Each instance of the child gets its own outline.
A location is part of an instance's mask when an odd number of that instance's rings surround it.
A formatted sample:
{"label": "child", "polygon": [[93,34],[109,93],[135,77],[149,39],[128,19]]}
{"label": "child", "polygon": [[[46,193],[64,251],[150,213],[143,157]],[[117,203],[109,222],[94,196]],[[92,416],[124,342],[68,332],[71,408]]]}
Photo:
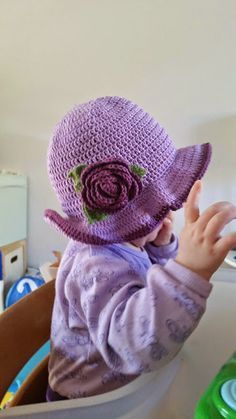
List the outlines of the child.
{"label": "child", "polygon": [[[106,392],[118,388],[131,381],[139,375],[157,368],[167,363],[177,354],[184,342],[196,327],[205,310],[206,302],[212,287],[208,281],[223,260],[229,249],[236,245],[236,233],[220,239],[220,232],[226,223],[236,217],[236,207],[226,202],[214,204],[200,216],[198,206],[201,183],[199,179],[205,174],[212,150],[210,144],[195,145],[176,150],[168,134],[152,117],[130,101],[120,97],[104,97],[76,107],[63,118],[56,128],[48,151],[48,169],[50,179],[67,218],[62,217],[54,211],[46,210],[45,219],[71,239],[63,256],[56,281],[56,291],[51,330],[51,355],[49,365],[49,384],[47,394],[48,401],[89,396]],[[186,200],[185,209],[185,226],[178,241],[172,231],[172,212],[180,208]]]}

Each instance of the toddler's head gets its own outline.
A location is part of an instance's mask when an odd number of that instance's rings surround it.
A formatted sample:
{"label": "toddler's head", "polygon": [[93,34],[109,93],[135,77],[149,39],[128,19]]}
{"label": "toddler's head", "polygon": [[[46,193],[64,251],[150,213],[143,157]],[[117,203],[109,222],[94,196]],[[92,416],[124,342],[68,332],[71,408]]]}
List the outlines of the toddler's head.
{"label": "toddler's head", "polygon": [[126,99],[118,97],[103,97],[77,106],[68,113],[56,127],[48,151],[48,169],[50,180],[67,218],[63,217],[53,210],[46,210],[45,219],[66,235],[74,240],[98,245],[110,243],[133,241],[148,235],[159,228],[168,211],[180,209],[194,182],[202,177],[206,170],[210,159],[211,147],[209,143],[177,149],[163,127],[152,117],[137,105]]}

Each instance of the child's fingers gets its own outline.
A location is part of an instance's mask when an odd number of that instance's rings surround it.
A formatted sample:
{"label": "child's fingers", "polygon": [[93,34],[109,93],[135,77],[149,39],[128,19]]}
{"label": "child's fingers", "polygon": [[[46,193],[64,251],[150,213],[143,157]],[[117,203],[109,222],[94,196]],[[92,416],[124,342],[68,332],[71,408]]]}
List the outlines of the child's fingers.
{"label": "child's fingers", "polygon": [[172,224],[170,220],[166,218],[163,221],[162,227],[160,231],[158,233],[158,237],[161,237],[167,234],[168,234],[169,230],[172,230],[172,225],[170,224]]}
{"label": "child's fingers", "polygon": [[236,247],[236,232],[233,232],[219,239],[215,245],[216,250],[218,251],[225,257],[228,252],[232,249]]}
{"label": "child's fingers", "polygon": [[200,180],[196,181],[191,189],[186,202],[184,205],[185,218],[185,222],[188,223],[192,223],[196,221],[199,217],[199,202],[202,185]]}
{"label": "child's fingers", "polygon": [[172,221],[168,218],[167,217],[163,220],[163,224],[161,230],[159,231],[157,236],[155,240],[154,239],[154,244],[159,246],[160,245],[164,245],[169,243],[172,235]]}
{"label": "child's fingers", "polygon": [[166,217],[168,219],[172,221],[173,223],[174,217],[173,211],[169,211],[169,212]]}
{"label": "child's fingers", "polygon": [[232,206],[232,204],[231,203],[222,201],[223,202],[218,202],[213,204],[204,211],[199,218],[197,222],[199,231],[202,231],[206,229],[206,227],[210,221],[214,216],[230,206]]}
{"label": "child's fingers", "polygon": [[163,229],[167,232],[172,231],[173,227],[172,224],[172,220],[168,219],[170,218],[165,218],[163,222]]}
{"label": "child's fingers", "polygon": [[170,225],[172,225],[172,219],[170,219],[170,218],[166,216],[163,221],[163,224]]}
{"label": "child's fingers", "polygon": [[212,217],[206,227],[205,232],[205,237],[207,237],[210,241],[215,242],[215,240],[219,237],[221,232],[225,226],[227,224],[236,218],[236,206],[231,204],[225,207],[219,212]]}

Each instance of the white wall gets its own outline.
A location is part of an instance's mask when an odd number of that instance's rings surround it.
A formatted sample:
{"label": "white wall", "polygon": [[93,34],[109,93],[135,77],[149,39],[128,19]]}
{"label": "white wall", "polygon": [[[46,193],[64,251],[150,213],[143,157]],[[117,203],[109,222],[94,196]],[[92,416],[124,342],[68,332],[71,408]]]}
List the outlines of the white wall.
{"label": "white wall", "polygon": [[[19,170],[29,175],[30,182],[29,201],[29,261],[31,265],[37,265],[49,259],[51,249],[62,249],[67,241],[45,224],[42,218],[45,207],[59,209],[47,179],[45,159],[47,145],[53,126],[72,105],[98,96],[115,94],[131,98],[149,111],[168,129],[178,147],[210,140],[214,148],[214,157],[206,179],[202,202],[202,209],[214,200],[235,200],[236,192],[235,160],[236,150],[235,128],[236,124],[236,107],[235,103],[236,81],[235,75],[236,65],[235,43],[236,37],[236,0],[177,0],[20,0],[0,0],[0,75],[1,83],[0,106],[0,168]],[[177,231],[182,221],[181,214],[177,219]]]}

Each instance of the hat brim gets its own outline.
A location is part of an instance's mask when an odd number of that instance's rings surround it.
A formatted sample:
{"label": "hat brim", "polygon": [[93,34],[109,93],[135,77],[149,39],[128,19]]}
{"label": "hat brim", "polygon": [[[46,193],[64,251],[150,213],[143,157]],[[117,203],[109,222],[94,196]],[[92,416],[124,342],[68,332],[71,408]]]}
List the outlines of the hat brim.
{"label": "hat brim", "polygon": [[210,161],[212,148],[209,143],[190,146],[176,150],[174,159],[167,171],[156,183],[149,188],[145,188],[140,196],[126,208],[111,216],[107,220],[101,221],[91,225],[84,219],[68,218],[63,217],[54,210],[45,210],[45,220],[66,236],[71,239],[89,244],[95,244],[102,245],[112,243],[117,243],[127,241],[131,241],[144,236],[154,230],[170,210],[174,211],[180,209],[185,201],[195,181],[202,178],[206,171]]}
{"label": "hat brim", "polygon": [[163,178],[162,181],[162,189],[167,192],[165,196],[165,202],[169,205],[171,210],[175,210],[180,209],[187,198],[192,187],[196,180],[200,180],[204,175],[208,167],[212,153],[212,148],[210,143],[201,144],[182,148],[177,150],[174,161]]}

